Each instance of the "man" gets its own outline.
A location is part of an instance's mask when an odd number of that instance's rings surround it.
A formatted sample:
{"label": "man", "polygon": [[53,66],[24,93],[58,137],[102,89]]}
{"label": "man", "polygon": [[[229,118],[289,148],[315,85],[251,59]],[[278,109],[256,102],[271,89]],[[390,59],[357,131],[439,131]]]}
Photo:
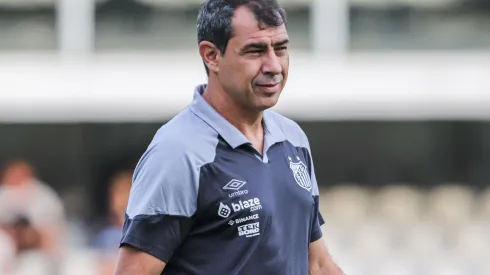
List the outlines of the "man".
{"label": "man", "polygon": [[53,189],[36,177],[35,170],[31,164],[24,160],[15,160],[8,163],[2,171],[0,181],[0,220],[9,225],[17,237],[16,239],[19,252],[26,250],[35,250],[46,253],[54,257],[60,256],[62,245],[63,230],[65,223],[64,207],[62,201]]}
{"label": "man", "polygon": [[111,179],[109,185],[109,192],[108,196],[109,206],[109,224],[100,231],[93,240],[93,246],[100,253],[98,258],[99,262],[99,275],[103,275],[114,274],[115,262],[117,259],[117,249],[125,219],[125,209],[126,211],[132,180],[133,171],[120,170]]}
{"label": "man", "polygon": [[116,274],[121,275],[179,274],[252,275],[338,275],[343,273],[332,261],[322,239],[321,225],[323,220],[318,210],[318,190],[308,140],[297,124],[268,109],[276,104],[288,77],[288,37],[284,12],[274,0],[208,0],[201,5],[198,18],[199,51],[208,73],[208,84],[197,86],[192,104],[158,131],[136,168],[127,210]]}

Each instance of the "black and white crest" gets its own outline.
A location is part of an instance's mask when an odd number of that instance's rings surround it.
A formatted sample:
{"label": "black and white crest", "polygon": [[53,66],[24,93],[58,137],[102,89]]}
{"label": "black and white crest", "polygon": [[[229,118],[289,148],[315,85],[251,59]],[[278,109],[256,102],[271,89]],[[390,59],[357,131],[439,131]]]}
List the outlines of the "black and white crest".
{"label": "black and white crest", "polygon": [[305,164],[300,161],[296,163],[294,163],[291,159],[290,162],[290,169],[292,170],[295,180],[298,184],[301,187],[309,191],[311,190],[311,182],[310,177]]}

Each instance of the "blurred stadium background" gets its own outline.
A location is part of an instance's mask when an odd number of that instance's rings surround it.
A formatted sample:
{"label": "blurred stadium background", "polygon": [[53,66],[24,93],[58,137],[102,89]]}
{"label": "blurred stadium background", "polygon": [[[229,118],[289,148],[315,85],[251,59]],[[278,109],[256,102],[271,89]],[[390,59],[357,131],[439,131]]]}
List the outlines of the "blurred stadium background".
{"label": "blurred stadium background", "polygon": [[[325,239],[335,259],[349,275],[490,275],[490,56],[490,1],[481,0],[282,0],[289,14],[289,30],[292,41],[291,76],[277,110],[299,122],[309,136],[321,190],[321,209],[326,220]],[[39,275],[51,274],[90,275],[112,274],[120,230],[120,216],[125,207],[131,171],[157,129],[191,101],[194,86],[206,80],[196,47],[195,22],[199,0],[0,0],[0,162],[3,166],[0,193],[0,274]]]}

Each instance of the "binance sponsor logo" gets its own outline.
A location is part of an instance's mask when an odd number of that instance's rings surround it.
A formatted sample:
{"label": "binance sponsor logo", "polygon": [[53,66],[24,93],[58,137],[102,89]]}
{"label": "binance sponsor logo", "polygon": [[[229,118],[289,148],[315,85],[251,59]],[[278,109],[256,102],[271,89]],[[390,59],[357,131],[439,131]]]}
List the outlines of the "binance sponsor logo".
{"label": "binance sponsor logo", "polygon": [[230,220],[228,223],[231,226],[235,225],[233,224],[237,224],[237,225],[242,223],[258,219],[259,218],[259,214],[255,214],[251,215],[244,217]]}

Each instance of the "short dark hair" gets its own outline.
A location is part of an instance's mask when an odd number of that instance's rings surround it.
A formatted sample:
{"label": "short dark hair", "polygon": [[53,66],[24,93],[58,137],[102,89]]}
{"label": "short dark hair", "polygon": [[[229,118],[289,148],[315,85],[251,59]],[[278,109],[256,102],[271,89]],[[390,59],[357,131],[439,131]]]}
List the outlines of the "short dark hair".
{"label": "short dark hair", "polygon": [[[277,27],[283,24],[287,25],[286,12],[279,4],[277,0],[206,0],[200,7],[197,19],[197,33],[198,43],[204,41],[208,41],[214,44],[223,55],[226,50],[229,41],[234,35],[233,31],[232,20],[235,10],[241,6],[245,6],[252,12],[259,23],[259,27],[265,26],[270,27]],[[205,64],[206,73],[209,74],[209,70]]]}

